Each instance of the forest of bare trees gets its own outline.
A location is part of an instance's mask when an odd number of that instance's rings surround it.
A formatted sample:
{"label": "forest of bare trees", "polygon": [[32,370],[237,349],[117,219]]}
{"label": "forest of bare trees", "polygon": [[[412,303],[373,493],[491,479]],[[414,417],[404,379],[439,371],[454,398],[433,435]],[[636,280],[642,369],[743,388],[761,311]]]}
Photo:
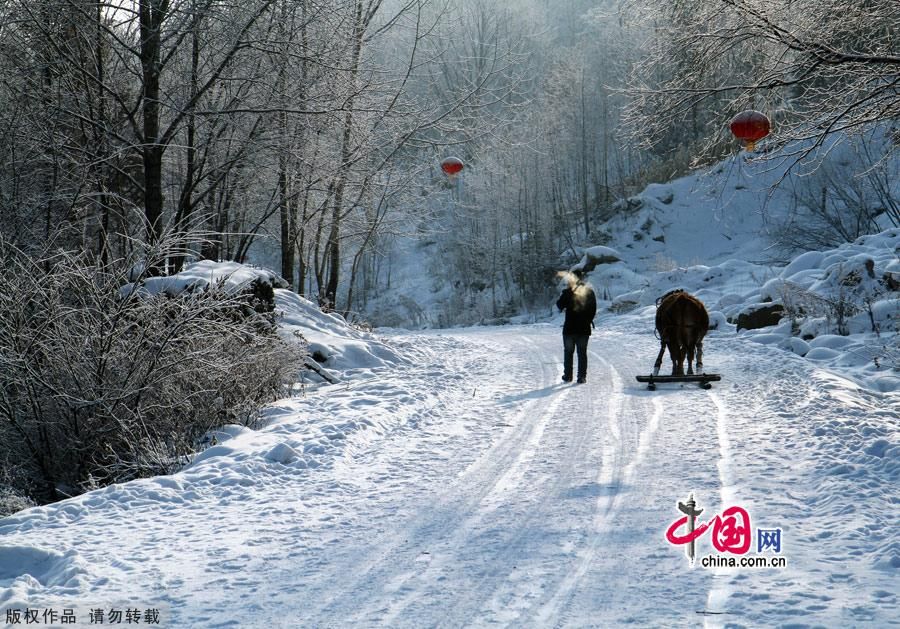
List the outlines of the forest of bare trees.
{"label": "forest of bare trees", "polygon": [[[498,4],[483,0],[255,0],[239,3],[208,0],[11,0],[0,7],[0,141],[0,227],[4,238],[27,250],[48,246],[88,251],[103,261],[127,256],[167,234],[204,234],[189,257],[266,262],[278,268],[294,289],[344,313],[357,309],[377,284],[376,259],[396,234],[449,232],[459,263],[447,268],[482,279],[464,281],[468,287],[494,286],[523,303],[545,282],[542,267],[589,232],[616,199],[734,147],[725,133],[728,118],[750,106],[770,112],[776,124],[775,141],[784,143],[897,118],[898,8],[893,1],[835,2],[720,0],[710,3],[588,0],[560,4],[534,0]],[[438,160],[452,152],[468,164],[462,195],[434,172]],[[177,271],[187,259],[177,252],[154,273]],[[450,202],[454,216],[440,216]]]}
{"label": "forest of bare trees", "polygon": [[[764,110],[773,122],[773,131],[758,159],[767,159],[778,146],[804,177],[794,193],[797,212],[817,226],[808,239],[786,238],[778,243],[783,251],[844,242],[871,230],[882,213],[881,223],[900,224],[900,215],[885,183],[897,177],[896,163],[884,162],[882,142],[866,146],[875,127],[890,137],[900,111],[898,80],[900,5],[889,0],[859,2],[719,1],[708,3],[629,0],[621,2],[519,3],[504,21],[525,35],[521,107],[507,110],[507,123],[497,134],[465,144],[474,167],[466,173],[462,196],[442,202],[453,214],[442,226],[449,236],[440,259],[449,262],[461,295],[445,320],[468,316],[468,321],[481,321],[516,312],[531,301],[542,303],[553,269],[576,258],[559,256],[581,244],[602,244],[595,225],[611,216],[617,201],[639,191],[649,182],[663,182],[741,150],[727,128],[730,118],[744,109]],[[834,188],[821,161],[833,158],[825,139],[849,136],[859,173],[836,164],[854,199],[851,204],[809,207],[810,187],[820,199],[823,187]],[[778,228],[781,236],[791,236],[796,230]],[[854,216],[840,216],[851,206]]]}

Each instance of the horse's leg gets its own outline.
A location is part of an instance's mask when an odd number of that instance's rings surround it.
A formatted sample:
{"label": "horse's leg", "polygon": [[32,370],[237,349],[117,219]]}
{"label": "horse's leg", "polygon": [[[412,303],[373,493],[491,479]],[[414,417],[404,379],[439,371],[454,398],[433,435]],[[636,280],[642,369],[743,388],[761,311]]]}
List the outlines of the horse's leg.
{"label": "horse's leg", "polygon": [[699,374],[703,374],[703,364],[702,360],[703,348],[703,341],[702,337],[697,341],[696,356],[696,367]]}
{"label": "horse's leg", "polygon": [[696,337],[692,328],[687,328],[685,331],[685,344],[687,363],[687,375],[694,375],[693,365],[696,343]]}
{"label": "horse's leg", "polygon": [[672,376],[683,375],[683,370],[682,363],[683,359],[682,346],[682,336],[676,323],[667,339],[670,356],[672,363]]}
{"label": "horse's leg", "polygon": [[677,333],[672,335],[668,343],[669,352],[672,363],[672,375],[675,376],[684,374],[682,365],[683,357],[679,337]]}
{"label": "horse's leg", "polygon": [[665,351],[666,347],[666,343],[665,339],[661,337],[661,348],[658,355],[654,365],[653,375],[657,376],[661,367],[662,361]]}

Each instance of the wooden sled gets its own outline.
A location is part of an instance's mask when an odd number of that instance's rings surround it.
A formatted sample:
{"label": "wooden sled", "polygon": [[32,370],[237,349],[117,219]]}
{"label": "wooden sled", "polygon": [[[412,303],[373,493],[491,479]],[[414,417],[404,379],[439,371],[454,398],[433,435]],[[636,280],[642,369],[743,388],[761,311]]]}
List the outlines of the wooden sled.
{"label": "wooden sled", "polygon": [[697,382],[702,389],[711,389],[711,382],[721,380],[721,374],[696,374],[694,375],[681,375],[677,376],[665,375],[658,375],[636,376],[637,381],[648,383],[648,390],[656,390],[656,383],[681,382]]}

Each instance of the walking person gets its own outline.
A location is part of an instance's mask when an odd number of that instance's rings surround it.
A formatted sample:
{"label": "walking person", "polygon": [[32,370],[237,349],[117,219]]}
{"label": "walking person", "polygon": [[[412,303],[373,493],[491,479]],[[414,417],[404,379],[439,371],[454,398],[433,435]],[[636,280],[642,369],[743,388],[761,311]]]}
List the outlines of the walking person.
{"label": "walking person", "polygon": [[577,383],[585,383],[587,372],[587,346],[593,324],[593,319],[596,313],[596,298],[592,287],[583,280],[583,274],[579,269],[568,274],[567,279],[568,284],[557,301],[557,306],[560,311],[565,311],[565,319],[563,327],[564,357],[564,372],[562,378],[563,382],[571,382],[573,377],[573,355],[577,349],[578,360]]}

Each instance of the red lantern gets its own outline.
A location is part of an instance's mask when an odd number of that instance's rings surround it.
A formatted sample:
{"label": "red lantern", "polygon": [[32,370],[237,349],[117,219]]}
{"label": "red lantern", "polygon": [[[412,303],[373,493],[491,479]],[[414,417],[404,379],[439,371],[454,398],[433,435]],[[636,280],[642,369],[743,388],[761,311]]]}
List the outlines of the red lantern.
{"label": "red lantern", "polygon": [[730,123],[730,127],[731,131],[735,137],[745,142],[745,148],[749,153],[754,150],[756,141],[760,140],[768,135],[770,131],[770,122],[767,116],[758,111],[752,110],[746,110],[733,117]]}
{"label": "red lantern", "polygon": [[453,176],[458,174],[464,168],[464,164],[459,158],[453,157],[446,157],[441,163],[441,169],[448,175]]}

